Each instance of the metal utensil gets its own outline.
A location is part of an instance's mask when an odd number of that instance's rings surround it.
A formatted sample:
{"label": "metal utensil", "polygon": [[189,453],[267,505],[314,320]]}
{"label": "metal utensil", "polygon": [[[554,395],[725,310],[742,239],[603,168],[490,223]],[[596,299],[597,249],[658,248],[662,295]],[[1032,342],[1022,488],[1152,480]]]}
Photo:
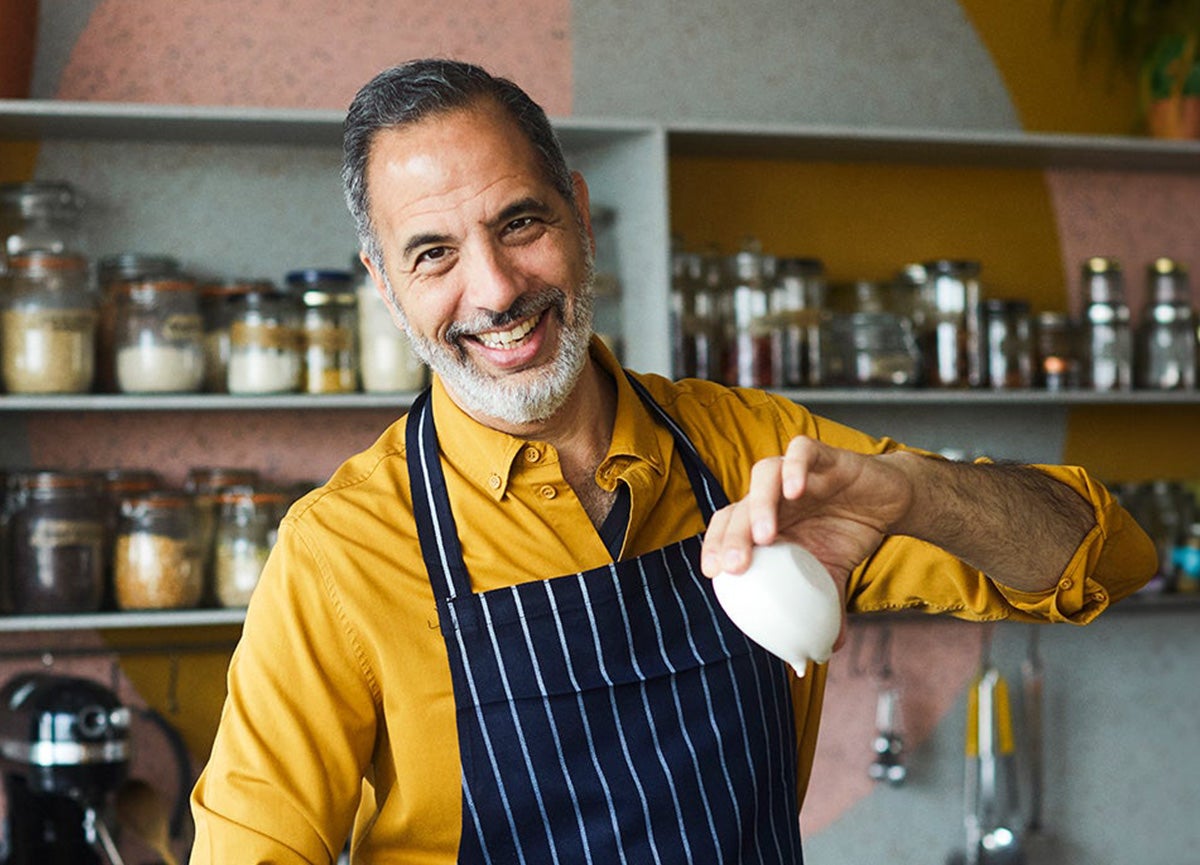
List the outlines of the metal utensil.
{"label": "metal utensil", "polygon": [[950,855],[947,865],[1021,865],[1024,861],[1023,850],[1013,822],[1016,811],[1015,749],[1007,684],[990,659],[991,635],[988,631],[983,640],[980,669],[968,693],[966,727],[966,758],[964,764],[964,818],[965,848]]}

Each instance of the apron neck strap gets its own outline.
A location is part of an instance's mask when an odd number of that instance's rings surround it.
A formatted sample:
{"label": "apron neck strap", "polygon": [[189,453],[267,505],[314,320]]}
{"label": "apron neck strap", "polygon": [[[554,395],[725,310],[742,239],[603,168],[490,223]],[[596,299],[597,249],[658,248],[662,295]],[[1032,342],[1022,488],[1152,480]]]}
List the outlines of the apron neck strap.
{"label": "apron neck strap", "polygon": [[[406,423],[406,444],[413,510],[426,569],[430,576],[444,574],[447,582],[447,596],[452,598],[470,593],[470,580],[463,558],[461,546],[444,479],[432,409],[431,389],[427,388],[413,401]],[[654,417],[671,432],[689,478],[696,501],[706,526],[715,511],[728,504],[728,499],[719,482],[705,463],[687,435],[674,419],[668,415],[640,382],[626,372],[626,379]]]}

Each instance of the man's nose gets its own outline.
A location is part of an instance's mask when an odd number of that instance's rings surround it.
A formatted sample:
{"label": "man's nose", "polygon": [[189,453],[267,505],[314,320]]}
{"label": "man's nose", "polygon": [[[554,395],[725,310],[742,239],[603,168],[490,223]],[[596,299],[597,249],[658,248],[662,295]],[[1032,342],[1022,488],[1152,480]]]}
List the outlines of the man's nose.
{"label": "man's nose", "polygon": [[466,274],[467,282],[466,291],[469,304],[475,308],[498,312],[506,310],[523,291],[523,279],[515,261],[503,248],[485,244],[475,250]]}

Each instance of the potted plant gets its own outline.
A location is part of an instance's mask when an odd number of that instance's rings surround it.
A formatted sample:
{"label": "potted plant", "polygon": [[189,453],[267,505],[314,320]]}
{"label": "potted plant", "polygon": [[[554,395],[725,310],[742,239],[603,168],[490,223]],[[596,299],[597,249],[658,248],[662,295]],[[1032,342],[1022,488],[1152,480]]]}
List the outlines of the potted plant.
{"label": "potted plant", "polygon": [[[1174,138],[1200,138],[1200,0],[1073,0],[1082,6],[1082,48],[1085,54],[1093,53],[1102,39],[1107,38],[1113,49],[1115,63],[1137,77],[1149,133],[1157,137]],[[1072,0],[1059,0],[1061,5]]]}

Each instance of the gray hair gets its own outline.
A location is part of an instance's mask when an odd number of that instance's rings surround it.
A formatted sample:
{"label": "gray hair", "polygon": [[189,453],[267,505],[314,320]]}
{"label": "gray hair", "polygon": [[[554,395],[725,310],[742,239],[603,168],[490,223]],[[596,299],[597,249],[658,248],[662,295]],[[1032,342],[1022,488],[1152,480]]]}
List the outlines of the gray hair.
{"label": "gray hair", "polygon": [[370,219],[366,169],[375,135],[381,130],[412,125],[432,116],[471,106],[490,98],[510,116],[535,150],[547,180],[570,203],[575,204],[573,181],[559,141],[543,109],[512,81],[492,75],[479,66],[449,59],[418,59],[384,70],[362,87],[350,105],[343,126],[344,135],[342,176],[345,199],[355,223],[359,242],[370,258],[382,269],[382,257],[379,241]]}

